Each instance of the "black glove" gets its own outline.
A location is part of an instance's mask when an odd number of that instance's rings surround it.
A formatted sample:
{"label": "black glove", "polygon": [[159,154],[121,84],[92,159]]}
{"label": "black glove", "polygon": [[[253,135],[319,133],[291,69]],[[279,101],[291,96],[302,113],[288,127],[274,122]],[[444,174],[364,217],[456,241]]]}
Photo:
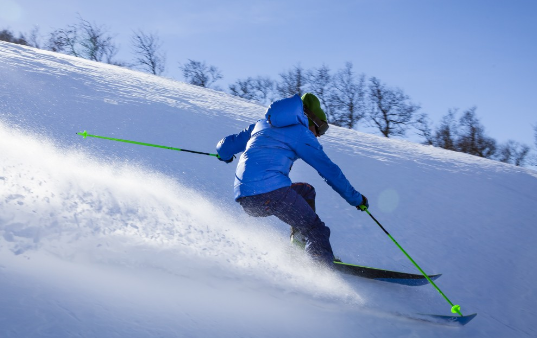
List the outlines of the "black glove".
{"label": "black glove", "polygon": [[361,204],[356,207],[358,210],[365,211],[361,208],[364,207],[366,208],[364,209],[368,209],[369,207],[368,199],[363,195],[362,194],[362,199],[363,199]]}
{"label": "black glove", "polygon": [[226,163],[230,163],[233,162],[233,161],[235,157],[235,155],[232,155],[234,156],[227,160],[222,159],[219,155],[217,158],[219,158],[217,159]]}

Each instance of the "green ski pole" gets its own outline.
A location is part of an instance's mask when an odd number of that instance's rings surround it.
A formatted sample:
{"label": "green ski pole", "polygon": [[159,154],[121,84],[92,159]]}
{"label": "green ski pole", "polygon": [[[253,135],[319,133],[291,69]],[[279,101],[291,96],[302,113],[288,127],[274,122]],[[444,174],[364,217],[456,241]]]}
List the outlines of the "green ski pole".
{"label": "green ski pole", "polygon": [[369,211],[366,206],[360,204],[359,208],[363,211],[366,211],[367,213],[377,224],[389,237],[398,247],[415,266],[423,275],[434,287],[443,297],[451,306],[451,312],[456,313],[462,316],[461,309],[460,305],[454,305],[444,293],[440,289],[429,277],[413,259],[389,233],[380,223]]}
{"label": "green ski pole", "polygon": [[218,154],[213,154],[209,153],[190,150],[165,146],[146,143],[140,142],[121,139],[107,137],[95,135],[88,134],[87,131],[83,131],[85,132],[78,133],[76,134],[83,136],[84,138],[89,137],[104,139],[115,141],[128,143],[141,145],[154,147],[166,149],[179,151],[192,153],[204,155],[213,156],[219,158]]}

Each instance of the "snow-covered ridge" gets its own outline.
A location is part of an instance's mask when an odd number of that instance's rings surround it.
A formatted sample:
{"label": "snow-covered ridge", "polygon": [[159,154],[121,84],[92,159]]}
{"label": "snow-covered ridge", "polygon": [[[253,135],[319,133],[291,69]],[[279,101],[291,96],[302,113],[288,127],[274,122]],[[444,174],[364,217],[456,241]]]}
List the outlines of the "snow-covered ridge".
{"label": "snow-covered ridge", "polygon": [[[5,66],[15,66],[22,71],[36,72],[45,71],[52,76],[80,86],[90,86],[97,91],[114,93],[108,97],[104,96],[107,103],[116,104],[134,102],[143,104],[162,103],[170,106],[187,110],[194,109],[199,113],[214,115],[219,111],[224,111],[228,114],[251,117],[257,115],[265,109],[256,104],[239,99],[231,100],[229,95],[225,93],[198,87],[137,71],[132,71],[122,67],[101,63],[92,62],[84,59],[23,46],[15,46],[9,43],[0,42],[0,58]],[[27,82],[28,87],[33,85]],[[119,101],[116,96],[122,97]]]}
{"label": "snow-covered ridge", "polygon": [[[263,115],[265,108],[225,94],[113,66],[0,42],[0,289],[0,337],[82,336],[89,337],[219,336],[286,337],[366,336],[531,337],[537,333],[532,325],[537,298],[534,291],[537,228],[537,177],[532,171],[466,155],[334,127],[321,140],[328,154],[342,169],[351,182],[370,199],[372,212],[427,272],[444,274],[437,283],[464,311],[480,313],[464,330],[453,330],[405,320],[389,315],[393,311],[449,313],[449,305],[430,287],[408,288],[344,277],[317,269],[287,244],[287,227],[274,219],[252,219],[244,215],[232,198],[234,167],[210,157],[80,137],[74,133],[84,130],[94,134],[210,152],[221,137],[240,130]],[[306,164],[297,162],[291,174],[293,180],[311,182],[317,189],[319,214],[332,230],[331,240],[337,255],[351,263],[415,272],[413,266],[370,219],[347,204]]]}

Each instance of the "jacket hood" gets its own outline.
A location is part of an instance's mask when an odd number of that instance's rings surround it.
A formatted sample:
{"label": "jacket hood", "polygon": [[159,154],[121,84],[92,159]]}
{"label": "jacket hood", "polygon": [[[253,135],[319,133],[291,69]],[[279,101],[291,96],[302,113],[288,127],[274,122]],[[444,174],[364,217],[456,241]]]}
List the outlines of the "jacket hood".
{"label": "jacket hood", "polygon": [[303,104],[299,95],[295,95],[292,97],[276,101],[275,101],[270,105],[266,112],[265,117],[270,124],[274,127],[280,128],[298,124],[301,124],[308,128],[308,120],[303,110]]}

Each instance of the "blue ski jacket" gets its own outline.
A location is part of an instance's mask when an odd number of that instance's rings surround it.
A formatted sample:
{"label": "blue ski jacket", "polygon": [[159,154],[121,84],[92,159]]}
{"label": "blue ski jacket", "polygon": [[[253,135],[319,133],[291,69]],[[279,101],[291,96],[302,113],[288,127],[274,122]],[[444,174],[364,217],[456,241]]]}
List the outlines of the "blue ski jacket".
{"label": "blue ski jacket", "polygon": [[324,151],[322,146],[308,127],[308,117],[304,114],[301,96],[295,96],[273,102],[269,107],[264,118],[251,125],[239,133],[227,136],[217,144],[218,155],[224,160],[228,160],[238,153],[243,151],[236,169],[234,187],[235,199],[265,193],[284,187],[292,186],[289,173],[294,162],[300,158],[313,167],[325,181],[351,205],[356,206],[362,204],[362,196],[353,187],[336,164],[331,161]]}

